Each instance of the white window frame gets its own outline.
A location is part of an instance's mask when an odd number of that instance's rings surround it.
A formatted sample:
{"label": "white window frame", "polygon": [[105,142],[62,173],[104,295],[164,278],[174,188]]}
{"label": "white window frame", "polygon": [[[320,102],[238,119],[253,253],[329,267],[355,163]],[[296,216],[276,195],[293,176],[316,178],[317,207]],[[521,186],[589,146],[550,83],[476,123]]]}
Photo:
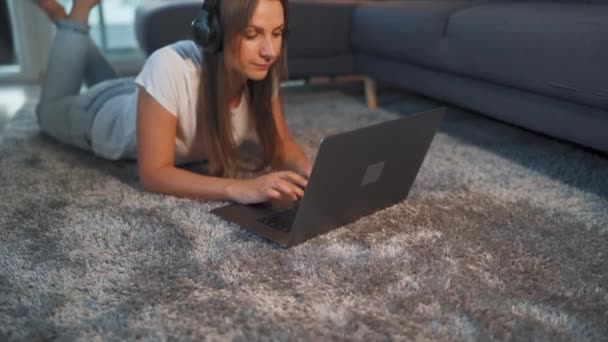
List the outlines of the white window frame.
{"label": "white window frame", "polygon": [[[48,62],[48,56],[54,33],[54,27],[44,13],[37,8],[31,1],[17,0],[7,0],[12,30],[13,42],[17,64],[13,65],[0,66],[0,83],[11,82],[39,82],[44,73]],[[143,53],[137,50],[120,50],[104,52],[118,74],[126,76],[136,74],[141,68],[145,60]]]}
{"label": "white window frame", "polygon": [[41,65],[46,61],[50,44],[50,40],[52,36],[52,32],[50,23],[44,14],[36,9],[31,1],[15,0],[6,0],[7,2],[11,24],[14,49],[17,64],[4,66],[0,66],[0,80],[5,81],[35,81],[39,79],[42,71]]}

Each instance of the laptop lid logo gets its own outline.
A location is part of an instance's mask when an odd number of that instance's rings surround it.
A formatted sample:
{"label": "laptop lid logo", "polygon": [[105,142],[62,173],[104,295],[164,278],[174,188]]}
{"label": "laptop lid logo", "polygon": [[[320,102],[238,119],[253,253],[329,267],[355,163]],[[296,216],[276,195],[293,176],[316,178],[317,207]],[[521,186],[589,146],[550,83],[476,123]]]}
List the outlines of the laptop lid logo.
{"label": "laptop lid logo", "polygon": [[385,163],[385,161],[384,161],[374,164],[368,166],[364,176],[361,183],[361,186],[365,186],[376,182],[379,180],[383,170]]}

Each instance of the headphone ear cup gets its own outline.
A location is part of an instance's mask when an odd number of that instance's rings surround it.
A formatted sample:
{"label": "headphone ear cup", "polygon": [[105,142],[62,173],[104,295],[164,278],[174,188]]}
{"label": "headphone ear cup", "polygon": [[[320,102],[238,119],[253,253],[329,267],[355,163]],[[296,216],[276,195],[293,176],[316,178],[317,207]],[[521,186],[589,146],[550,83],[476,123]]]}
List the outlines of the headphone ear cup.
{"label": "headphone ear cup", "polygon": [[209,42],[211,34],[211,30],[209,26],[208,19],[208,14],[206,10],[201,10],[197,16],[192,23],[191,28],[192,26],[192,32],[194,41],[199,45],[203,47],[207,46]]}
{"label": "headphone ear cup", "polygon": [[[214,53],[221,51],[222,47],[222,40],[223,40],[220,23],[217,18],[217,14],[214,10],[214,6],[215,2],[211,1],[210,3],[204,4],[202,9],[192,23],[191,28],[192,26],[193,40],[199,45],[203,47],[204,51]],[[204,1],[207,3],[208,0]]]}
{"label": "headphone ear cup", "polygon": [[223,35],[220,23],[216,15],[212,15],[209,19],[210,34],[208,43],[206,47],[207,51],[213,53],[217,53],[222,51],[223,39]]}

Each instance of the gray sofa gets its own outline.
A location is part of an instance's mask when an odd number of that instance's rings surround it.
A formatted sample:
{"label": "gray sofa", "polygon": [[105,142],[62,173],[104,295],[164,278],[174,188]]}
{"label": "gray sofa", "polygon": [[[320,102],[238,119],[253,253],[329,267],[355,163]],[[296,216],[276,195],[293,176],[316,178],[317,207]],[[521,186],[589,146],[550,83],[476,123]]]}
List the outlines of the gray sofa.
{"label": "gray sofa", "polygon": [[[291,0],[290,6],[291,35],[289,39],[289,73],[294,78],[323,75],[363,74],[374,79],[392,83],[406,89],[551,136],[563,139],[608,153],[608,1],[576,1],[558,2],[429,0],[381,1],[333,0],[329,1]],[[187,23],[178,28],[184,17],[192,14],[200,5],[200,0],[159,5],[150,5],[138,11],[136,21],[139,42],[147,53],[172,41],[189,37]]]}
{"label": "gray sofa", "polygon": [[544,2],[414,1],[379,3],[360,6],[354,12],[351,36],[358,71],[377,79],[390,82],[410,90],[542,133],[608,152],[608,2],[601,4],[574,2],[564,3]]}

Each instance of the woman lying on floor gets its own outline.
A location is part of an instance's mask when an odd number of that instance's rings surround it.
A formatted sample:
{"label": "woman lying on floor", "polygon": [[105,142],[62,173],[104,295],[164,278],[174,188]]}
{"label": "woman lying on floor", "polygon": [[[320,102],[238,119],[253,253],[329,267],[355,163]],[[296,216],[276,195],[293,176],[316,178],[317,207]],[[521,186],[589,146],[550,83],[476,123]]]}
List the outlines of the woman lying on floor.
{"label": "woman lying on floor", "polygon": [[[88,15],[100,0],[75,0],[70,15],[54,0],[35,0],[56,24],[57,29],[37,111],[39,124],[43,132],[63,142],[92,152],[98,156],[109,159],[137,159],[140,181],[146,191],[207,200],[230,200],[247,204],[282,198],[296,199],[302,196],[311,168],[311,162],[289,134],[284,120],[279,85],[286,58],[283,46],[283,33],[286,26],[287,0],[206,0],[193,25],[194,41],[181,41],[158,50],[151,55],[135,80],[117,79],[116,74],[89,37]],[[264,163],[260,169],[271,166],[274,171],[253,179],[237,179],[231,175],[236,166],[236,149],[243,140],[252,137],[258,140],[262,150]],[[178,169],[175,164],[205,160],[209,161],[209,176]],[[88,90],[80,93],[83,80]]]}

